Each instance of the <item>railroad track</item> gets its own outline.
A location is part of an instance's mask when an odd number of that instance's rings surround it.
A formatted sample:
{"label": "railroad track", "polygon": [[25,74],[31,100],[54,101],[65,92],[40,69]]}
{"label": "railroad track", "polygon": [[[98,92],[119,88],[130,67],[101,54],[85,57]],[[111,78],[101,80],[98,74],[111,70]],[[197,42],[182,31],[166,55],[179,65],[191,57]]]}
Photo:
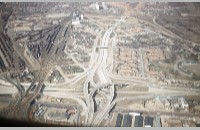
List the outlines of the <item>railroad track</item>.
{"label": "railroad track", "polygon": [[34,92],[35,93],[30,94],[27,92],[25,97],[21,100],[17,106],[16,106],[11,114],[14,115],[15,118],[19,118],[24,120],[28,120],[28,111],[31,101],[36,98],[39,94],[44,82],[46,76],[51,69],[50,67],[49,69],[41,70],[39,74],[38,79],[40,79]]}
{"label": "railroad track", "polygon": [[[57,41],[52,49],[50,54],[43,54],[42,60],[41,63],[41,67],[39,71],[39,75],[36,77],[34,79],[27,91],[23,93],[22,89],[19,89],[20,98],[16,104],[14,105],[10,105],[10,107],[4,111],[8,117],[13,117],[14,115],[14,118],[22,120],[28,120],[29,118],[29,112],[30,104],[32,101],[34,99],[39,95],[44,83],[46,77],[50,71],[51,70],[55,67],[57,63],[60,59],[58,58],[59,56],[62,52],[57,53],[57,48],[61,48],[59,47],[63,46],[63,39],[64,38],[60,39],[57,38],[61,36],[56,36],[56,38],[54,42]],[[31,94],[28,92],[30,91],[32,87],[38,80],[38,83],[33,93]],[[62,30],[60,34],[58,30],[59,35],[62,35],[63,31]],[[19,85],[19,81],[18,80],[17,85]]]}

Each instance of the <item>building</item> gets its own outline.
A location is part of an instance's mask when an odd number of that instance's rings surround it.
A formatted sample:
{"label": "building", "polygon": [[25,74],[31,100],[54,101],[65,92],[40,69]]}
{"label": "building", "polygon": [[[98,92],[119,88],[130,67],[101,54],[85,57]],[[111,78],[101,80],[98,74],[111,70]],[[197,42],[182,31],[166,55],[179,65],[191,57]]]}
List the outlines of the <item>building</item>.
{"label": "building", "polygon": [[182,126],[185,127],[196,127],[195,122],[186,120],[182,120],[181,123],[182,121]]}
{"label": "building", "polygon": [[81,18],[83,18],[83,14],[81,17],[79,14],[80,13],[76,11],[73,13],[72,24],[73,25],[79,25],[80,23]]}
{"label": "building", "polygon": [[164,103],[165,109],[169,110],[171,106],[170,102],[167,100],[166,99]]}
{"label": "building", "polygon": [[122,114],[118,114],[117,117],[116,123],[115,127],[121,127],[122,119],[123,119],[123,115]]}
{"label": "building", "polygon": [[43,92],[45,88],[45,85],[43,83],[41,90],[40,88],[40,93],[44,93]]}
{"label": "building", "polygon": [[144,127],[152,127],[153,125],[153,118],[148,116],[146,117],[145,118],[144,123]]}
{"label": "building", "polygon": [[72,25],[79,25],[80,23],[80,21],[78,20],[72,20]]}
{"label": "building", "polygon": [[183,97],[178,99],[181,103],[181,107],[187,111],[189,110],[189,105],[185,99],[185,98],[184,99]]}
{"label": "building", "polygon": [[81,17],[81,19],[82,21],[84,17],[82,13],[80,17]]}
{"label": "building", "polygon": [[129,112],[129,115],[136,116],[140,116],[140,113],[136,112]]}
{"label": "building", "polygon": [[105,3],[106,2],[102,2],[102,5],[103,9],[107,9],[107,7]]}
{"label": "building", "polygon": [[132,116],[131,116],[127,114],[125,116],[124,114],[122,125],[122,127],[131,127],[132,123]]}
{"label": "building", "polygon": [[134,127],[143,127],[143,117],[141,116],[136,116],[135,118]]}
{"label": "building", "polygon": [[98,9],[99,11],[100,7],[98,3],[97,1],[95,5],[97,11]]}
{"label": "building", "polygon": [[196,123],[196,125],[195,123],[196,127],[200,127],[200,123]]}
{"label": "building", "polygon": [[161,127],[161,118],[158,116],[156,116],[156,127]]}

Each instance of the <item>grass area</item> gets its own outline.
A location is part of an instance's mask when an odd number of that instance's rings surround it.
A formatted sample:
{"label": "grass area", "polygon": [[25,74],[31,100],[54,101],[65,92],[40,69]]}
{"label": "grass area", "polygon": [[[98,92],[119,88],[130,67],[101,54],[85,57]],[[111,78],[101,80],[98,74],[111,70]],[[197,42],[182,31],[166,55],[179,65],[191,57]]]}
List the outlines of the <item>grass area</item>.
{"label": "grass area", "polygon": [[199,43],[200,39],[199,34],[200,36],[200,28],[199,24],[200,20],[200,17],[194,17],[186,16],[188,17],[174,16],[160,16],[157,20],[158,23],[174,33],[179,36],[183,38],[183,39],[188,38],[185,40],[188,40]]}

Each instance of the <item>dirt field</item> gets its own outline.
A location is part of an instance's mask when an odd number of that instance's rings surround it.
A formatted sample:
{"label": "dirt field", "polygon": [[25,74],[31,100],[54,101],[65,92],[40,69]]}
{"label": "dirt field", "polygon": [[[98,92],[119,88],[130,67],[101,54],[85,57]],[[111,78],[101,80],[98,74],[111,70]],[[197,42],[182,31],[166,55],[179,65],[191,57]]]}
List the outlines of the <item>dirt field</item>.
{"label": "dirt field", "polygon": [[185,68],[191,72],[196,74],[199,75],[200,75],[200,64],[195,64],[191,65],[187,65],[183,67]]}
{"label": "dirt field", "polygon": [[6,103],[0,102],[0,110],[2,110],[2,109],[7,107],[8,105],[8,103]]}
{"label": "dirt field", "polygon": [[168,127],[182,127],[182,124],[180,120],[176,119],[169,119],[168,121],[167,119],[168,125]]}

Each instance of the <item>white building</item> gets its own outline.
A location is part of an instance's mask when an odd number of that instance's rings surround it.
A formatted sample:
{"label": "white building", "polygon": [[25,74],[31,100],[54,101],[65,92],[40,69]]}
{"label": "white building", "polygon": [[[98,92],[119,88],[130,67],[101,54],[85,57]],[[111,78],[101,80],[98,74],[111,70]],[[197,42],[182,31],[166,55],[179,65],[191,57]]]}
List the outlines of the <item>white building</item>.
{"label": "white building", "polygon": [[103,9],[108,9],[105,3],[106,2],[102,2],[102,5]]}
{"label": "white building", "polygon": [[72,25],[79,25],[80,23],[80,21],[78,20],[72,20]]}
{"label": "white building", "polygon": [[96,2],[96,6],[95,4],[97,10],[101,9],[100,8],[98,2]]}
{"label": "white building", "polygon": [[81,20],[83,20],[83,14],[81,14]]}
{"label": "white building", "polygon": [[186,98],[181,97],[183,98],[179,98],[179,100],[181,103],[181,107],[187,111],[188,111],[189,107],[189,105],[185,99]]}
{"label": "white building", "polygon": [[134,116],[140,116],[140,113],[136,112],[129,112],[129,115]]}
{"label": "white building", "polygon": [[164,105],[166,109],[170,109],[171,104],[170,103],[167,99],[164,103]]}

